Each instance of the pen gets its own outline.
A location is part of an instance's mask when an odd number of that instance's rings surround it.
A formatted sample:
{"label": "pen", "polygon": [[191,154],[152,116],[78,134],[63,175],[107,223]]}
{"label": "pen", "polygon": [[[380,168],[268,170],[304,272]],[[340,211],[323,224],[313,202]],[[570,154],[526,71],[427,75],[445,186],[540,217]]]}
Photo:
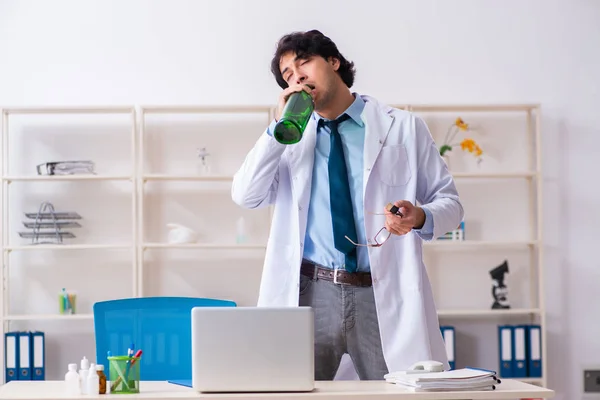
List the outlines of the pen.
{"label": "pen", "polygon": [[[133,356],[134,358],[129,365],[133,366],[136,363],[137,359],[141,357],[142,353],[142,351],[141,349],[136,352],[137,353]],[[122,380],[120,375],[114,382],[111,386],[111,392],[115,390],[115,389],[119,384]],[[125,380],[125,384],[128,386],[127,382]]]}
{"label": "pen", "polygon": [[64,296],[65,303],[64,305],[65,313],[72,314],[73,312],[72,307],[70,304],[69,298],[65,288],[62,288],[62,289]]}
{"label": "pen", "polygon": [[[133,355],[134,348],[134,344],[132,342],[127,352],[127,356],[130,357]],[[128,377],[131,361],[129,358],[126,363],[126,370],[125,375],[128,380]]]}

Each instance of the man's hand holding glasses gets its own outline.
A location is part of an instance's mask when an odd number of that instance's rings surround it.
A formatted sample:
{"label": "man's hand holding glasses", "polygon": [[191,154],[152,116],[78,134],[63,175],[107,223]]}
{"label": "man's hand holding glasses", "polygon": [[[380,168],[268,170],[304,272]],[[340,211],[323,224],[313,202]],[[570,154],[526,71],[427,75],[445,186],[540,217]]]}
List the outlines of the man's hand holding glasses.
{"label": "man's hand holding glasses", "polygon": [[403,235],[409,232],[413,229],[419,229],[425,224],[425,214],[422,208],[414,206],[411,202],[404,200],[400,200],[393,203],[388,203],[384,209],[384,213],[372,213],[379,215],[385,215],[386,219],[385,226],[380,229],[373,239],[369,239],[369,244],[364,244],[356,243],[346,236],[346,239],[357,246],[376,247],[380,247],[390,238],[392,234]]}
{"label": "man's hand holding glasses", "polygon": [[392,205],[397,208],[400,214],[391,212],[395,210],[390,209],[389,203],[385,208],[385,213],[386,217],[385,228],[393,234],[399,235],[403,235],[409,232],[413,229],[419,229],[424,225],[425,219],[425,212],[419,207],[414,206],[410,201],[401,200],[396,202]]}

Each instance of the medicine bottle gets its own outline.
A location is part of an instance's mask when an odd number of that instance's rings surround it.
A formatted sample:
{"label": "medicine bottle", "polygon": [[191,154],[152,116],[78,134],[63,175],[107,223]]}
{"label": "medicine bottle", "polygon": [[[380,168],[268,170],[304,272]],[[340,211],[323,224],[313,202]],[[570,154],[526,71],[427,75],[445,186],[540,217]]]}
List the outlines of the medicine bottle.
{"label": "medicine bottle", "polygon": [[87,390],[86,394],[92,395],[97,394],[99,394],[99,377],[96,371],[97,371],[96,367],[97,366],[93,363],[90,364],[90,369],[87,380],[86,390]]}
{"label": "medicine bottle", "polygon": [[80,369],[79,374],[80,378],[81,394],[87,394],[87,380],[89,372],[90,364],[89,365],[89,360],[84,356],[81,361],[80,364]]}
{"label": "medicine bottle", "polygon": [[77,395],[81,394],[80,382],[80,378],[77,372],[77,363],[73,363],[68,365],[68,371],[65,375],[66,391],[67,396]]}
{"label": "medicine bottle", "polygon": [[274,136],[277,141],[283,144],[294,144],[299,142],[314,110],[314,102],[312,96],[304,90],[294,93],[290,95],[282,111],[282,114],[274,129]]}
{"label": "medicine bottle", "polygon": [[107,380],[106,376],[104,372],[104,365],[100,364],[96,365],[96,369],[99,380],[99,394],[106,394]]}

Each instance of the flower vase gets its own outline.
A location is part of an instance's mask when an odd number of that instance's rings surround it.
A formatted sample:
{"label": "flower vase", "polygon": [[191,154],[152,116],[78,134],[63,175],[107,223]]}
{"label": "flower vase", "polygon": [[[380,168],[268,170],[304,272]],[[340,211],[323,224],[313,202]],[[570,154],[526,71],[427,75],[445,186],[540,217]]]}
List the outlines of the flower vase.
{"label": "flower vase", "polygon": [[209,163],[208,156],[211,154],[207,152],[206,147],[202,147],[204,148],[197,149],[198,157],[199,157],[198,162],[198,173],[202,176],[206,176],[210,175],[211,171],[210,161]]}

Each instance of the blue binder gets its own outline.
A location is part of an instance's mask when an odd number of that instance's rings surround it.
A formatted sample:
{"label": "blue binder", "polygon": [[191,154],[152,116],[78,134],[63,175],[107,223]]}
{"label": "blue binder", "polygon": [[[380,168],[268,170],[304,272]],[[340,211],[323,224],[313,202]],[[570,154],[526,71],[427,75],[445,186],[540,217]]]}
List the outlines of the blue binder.
{"label": "blue binder", "polygon": [[31,380],[31,332],[18,332],[19,361],[18,366],[18,380]]}
{"label": "blue binder", "polygon": [[45,380],[45,336],[44,332],[39,331],[31,332],[31,380]]}
{"label": "blue binder", "polygon": [[19,354],[18,336],[19,336],[17,332],[6,332],[5,335],[4,347],[5,349],[4,357],[5,367],[5,382],[7,383],[13,380],[18,380]]}
{"label": "blue binder", "polygon": [[534,378],[538,378],[542,377],[542,362],[541,355],[542,351],[541,346],[541,325],[527,325],[526,337],[527,345],[527,358],[528,376]]}
{"label": "blue binder", "polygon": [[524,378],[528,376],[527,365],[527,340],[526,342],[527,335],[526,333],[527,329],[527,325],[516,325],[514,328],[514,337],[513,373],[513,377],[518,378]]}
{"label": "blue binder", "polygon": [[455,355],[456,346],[455,345],[455,328],[452,326],[441,326],[440,328],[444,341],[450,369],[453,370],[456,368]]}
{"label": "blue binder", "polygon": [[513,374],[514,345],[513,347],[514,339],[514,328],[510,325],[499,325],[498,330],[499,366],[500,377],[508,378],[512,378],[514,373]]}

